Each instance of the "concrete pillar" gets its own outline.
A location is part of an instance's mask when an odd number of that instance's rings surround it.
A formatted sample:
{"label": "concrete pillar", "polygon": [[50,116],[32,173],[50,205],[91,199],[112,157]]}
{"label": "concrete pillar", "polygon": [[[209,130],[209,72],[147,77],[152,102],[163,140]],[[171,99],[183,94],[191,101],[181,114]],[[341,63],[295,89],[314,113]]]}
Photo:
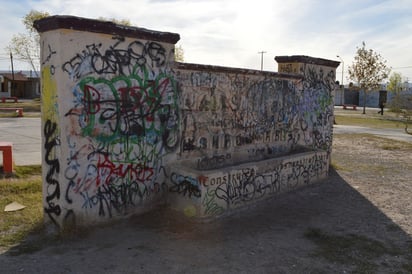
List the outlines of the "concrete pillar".
{"label": "concrete pillar", "polygon": [[168,155],[178,146],[178,111],[176,82],[170,68],[174,61],[174,44],[180,39],[178,34],[153,31],[145,29],[118,25],[110,22],[67,16],[52,16],[35,22],[34,26],[39,31],[41,39],[42,130],[43,146],[43,201],[46,218],[59,226],[70,223],[83,224],[107,221],[111,219],[147,210],[164,201],[163,197],[167,189],[165,179],[165,166],[169,160]]}

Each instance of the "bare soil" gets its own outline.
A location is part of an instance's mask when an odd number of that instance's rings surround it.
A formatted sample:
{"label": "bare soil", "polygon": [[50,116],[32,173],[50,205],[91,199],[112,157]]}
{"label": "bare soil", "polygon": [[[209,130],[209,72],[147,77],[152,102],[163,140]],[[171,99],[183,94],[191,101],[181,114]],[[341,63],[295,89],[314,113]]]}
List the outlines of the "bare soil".
{"label": "bare soil", "polygon": [[[0,255],[0,273],[214,273],[412,273],[412,144],[399,142],[366,135],[342,135],[334,135],[332,160],[334,168],[329,178],[296,191],[278,196],[231,216],[207,222],[200,222],[183,217],[175,212],[165,209],[161,209],[113,224],[74,233],[56,239],[36,237]],[[25,246],[32,253],[23,252]]]}

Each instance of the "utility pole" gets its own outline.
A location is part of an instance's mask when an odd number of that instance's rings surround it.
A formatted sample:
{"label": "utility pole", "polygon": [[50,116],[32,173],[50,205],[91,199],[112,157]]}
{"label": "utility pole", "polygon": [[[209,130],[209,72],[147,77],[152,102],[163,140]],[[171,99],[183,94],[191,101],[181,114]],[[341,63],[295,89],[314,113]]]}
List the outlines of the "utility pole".
{"label": "utility pole", "polygon": [[260,54],[261,54],[261,70],[263,70],[263,54],[267,52],[265,51],[261,51],[257,53]]}
{"label": "utility pole", "polygon": [[342,77],[341,81],[343,82],[341,82],[342,88],[342,106],[344,103],[344,87],[343,83],[344,75],[344,61],[339,55],[335,56],[337,57],[341,60],[342,64]]}
{"label": "utility pole", "polygon": [[15,82],[14,84],[15,79],[14,75],[14,71],[13,56],[11,51],[10,54],[11,63],[12,73],[12,83],[11,87],[10,96],[12,96],[11,92],[13,91],[14,94],[15,88]]}

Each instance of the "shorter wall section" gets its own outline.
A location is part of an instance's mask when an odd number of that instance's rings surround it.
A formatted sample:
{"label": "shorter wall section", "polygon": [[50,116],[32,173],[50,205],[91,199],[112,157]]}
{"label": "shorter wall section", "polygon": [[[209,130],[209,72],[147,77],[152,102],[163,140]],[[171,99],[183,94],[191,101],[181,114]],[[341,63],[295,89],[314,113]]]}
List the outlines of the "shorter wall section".
{"label": "shorter wall section", "polygon": [[253,162],[212,170],[198,170],[189,168],[185,165],[180,164],[171,167],[171,175],[169,181],[169,202],[172,208],[182,212],[187,216],[206,217],[213,217],[229,213],[231,210],[248,206],[258,201],[272,197],[278,194],[290,191],[327,177],[329,166],[329,158],[326,151],[298,153],[282,157]]}

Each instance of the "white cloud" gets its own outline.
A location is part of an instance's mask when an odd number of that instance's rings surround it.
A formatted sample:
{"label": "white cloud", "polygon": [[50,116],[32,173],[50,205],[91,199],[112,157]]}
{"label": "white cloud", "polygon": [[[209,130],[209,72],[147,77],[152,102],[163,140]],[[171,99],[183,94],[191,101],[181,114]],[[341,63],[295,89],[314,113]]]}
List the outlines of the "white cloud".
{"label": "white cloud", "polygon": [[[224,0],[107,0],[103,1],[91,0],[42,0],[10,1],[0,0],[2,15],[0,22],[3,38],[0,42],[0,59],[5,54],[2,50],[13,34],[25,30],[20,22],[22,17],[32,9],[47,11],[52,14],[65,14],[91,18],[104,17],[108,18],[127,19],[137,26],[162,31],[178,32],[181,36],[180,44],[184,47],[187,62],[260,69],[260,56],[258,52],[263,50],[267,52],[264,56],[265,69],[272,70],[276,67],[273,58],[277,55],[306,55],[337,60],[337,53],[343,58],[347,67],[352,61],[357,47],[365,40],[368,47],[380,52],[392,67],[412,66],[412,56],[409,51],[412,46],[412,6],[409,0],[378,1],[374,0],[338,0],[334,1],[320,0],[291,0],[287,1],[273,0]],[[400,71],[412,80],[412,69]],[[0,61],[0,70],[6,65]]]}

